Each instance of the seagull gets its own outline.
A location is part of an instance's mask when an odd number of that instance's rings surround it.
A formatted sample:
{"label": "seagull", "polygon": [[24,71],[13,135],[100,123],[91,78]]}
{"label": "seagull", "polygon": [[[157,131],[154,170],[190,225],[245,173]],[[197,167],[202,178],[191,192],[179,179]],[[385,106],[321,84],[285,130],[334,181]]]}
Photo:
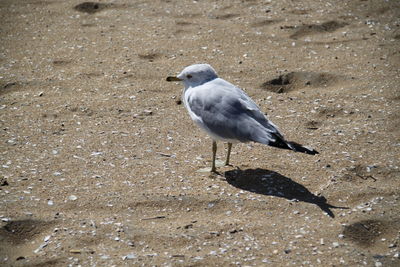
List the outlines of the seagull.
{"label": "seagull", "polygon": [[227,142],[228,146],[225,165],[229,165],[231,149],[233,143],[246,142],[255,142],[283,149],[288,149],[297,152],[313,155],[318,154],[316,150],[301,145],[297,143],[285,140],[283,136],[275,125],[265,116],[257,105],[244,91],[223,79],[219,78],[215,70],[208,64],[196,64],[186,67],[178,76],[169,76],[166,80],[170,82],[175,81],[182,81],[184,85],[182,100],[192,120],[212,138],[212,161],[211,172],[217,173],[215,163],[217,148],[217,141]]}

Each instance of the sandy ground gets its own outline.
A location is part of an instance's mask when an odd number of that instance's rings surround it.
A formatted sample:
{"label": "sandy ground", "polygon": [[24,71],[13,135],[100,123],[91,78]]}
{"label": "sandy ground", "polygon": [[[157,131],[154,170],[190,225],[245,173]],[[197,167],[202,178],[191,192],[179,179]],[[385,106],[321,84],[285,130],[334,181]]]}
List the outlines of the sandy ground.
{"label": "sandy ground", "polygon": [[[262,266],[399,266],[400,226],[399,178],[400,130],[399,102],[400,30],[400,2],[371,0],[237,1],[118,0],[93,4],[76,1],[38,0],[1,0],[0,109],[1,139],[0,154],[0,266],[118,266],[123,265],[164,266]],[[188,65],[203,62],[211,64],[223,78],[243,88],[281,129],[286,138],[316,148],[321,154],[311,156],[250,143],[234,145],[230,167],[219,167],[219,176],[202,171],[211,164],[211,140],[193,124],[180,101],[182,85],[164,81],[167,76],[176,74]],[[218,158],[223,162],[225,155],[224,146],[219,143]]]}

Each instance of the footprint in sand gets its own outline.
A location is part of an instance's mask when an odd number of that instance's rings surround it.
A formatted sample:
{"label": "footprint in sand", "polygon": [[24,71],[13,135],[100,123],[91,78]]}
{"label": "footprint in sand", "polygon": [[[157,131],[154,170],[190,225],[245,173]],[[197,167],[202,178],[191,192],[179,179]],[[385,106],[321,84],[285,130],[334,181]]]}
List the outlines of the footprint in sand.
{"label": "footprint in sand", "polygon": [[349,24],[344,22],[339,22],[334,20],[332,21],[328,21],[321,24],[307,24],[295,27],[294,26],[295,31],[291,36],[290,34],[290,38],[295,39],[297,39],[301,37],[310,35],[328,33],[333,32]]}

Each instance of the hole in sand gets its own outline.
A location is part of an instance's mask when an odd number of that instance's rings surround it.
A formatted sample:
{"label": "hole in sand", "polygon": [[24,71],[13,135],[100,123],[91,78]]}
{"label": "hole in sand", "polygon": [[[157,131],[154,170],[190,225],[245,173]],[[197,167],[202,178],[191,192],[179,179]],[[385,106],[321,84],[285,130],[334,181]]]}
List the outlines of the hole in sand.
{"label": "hole in sand", "polygon": [[149,61],[151,62],[160,57],[161,57],[161,54],[157,53],[148,53],[146,54],[140,54],[138,55],[140,59],[150,60]]}
{"label": "hole in sand", "polygon": [[27,219],[28,220],[18,220],[9,222],[0,229],[0,239],[4,239],[10,241],[15,244],[20,244],[29,241],[47,229],[51,224],[51,223],[43,221]]}
{"label": "hole in sand", "polygon": [[367,247],[372,245],[381,235],[385,233],[389,226],[387,222],[382,221],[378,220],[374,220],[363,220],[349,225],[344,227],[343,233],[345,237],[351,240],[361,246]]}
{"label": "hole in sand", "polygon": [[303,72],[291,72],[289,73],[280,75],[280,76],[271,80],[267,81],[261,85],[262,89],[277,93],[286,93],[292,91],[298,90],[307,87],[325,87],[333,83],[337,79],[336,76],[328,73]]}
{"label": "hole in sand", "polygon": [[82,12],[92,14],[100,11],[112,5],[112,4],[103,3],[91,2],[84,2],[80,4],[79,4],[74,7],[74,9],[80,12]]}
{"label": "hole in sand", "polygon": [[312,120],[307,122],[306,121],[305,125],[307,129],[312,130],[316,130],[320,128],[322,124],[321,122]]}
{"label": "hole in sand", "polygon": [[257,21],[251,24],[252,27],[259,27],[268,26],[279,22],[280,20],[269,19],[265,19],[263,20]]}
{"label": "hole in sand", "polygon": [[55,59],[57,60],[53,60],[53,65],[58,66],[64,66],[72,62],[69,60]]}

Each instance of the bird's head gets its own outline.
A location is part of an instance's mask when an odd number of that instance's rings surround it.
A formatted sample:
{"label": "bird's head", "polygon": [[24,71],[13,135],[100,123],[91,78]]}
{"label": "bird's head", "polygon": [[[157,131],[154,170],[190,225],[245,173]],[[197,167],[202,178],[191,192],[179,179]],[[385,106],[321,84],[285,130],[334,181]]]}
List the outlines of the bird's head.
{"label": "bird's head", "polygon": [[171,76],[167,77],[166,81],[183,81],[185,85],[186,88],[190,87],[194,87],[215,79],[219,77],[218,76],[215,70],[208,64],[195,64],[185,68],[178,76]]}

